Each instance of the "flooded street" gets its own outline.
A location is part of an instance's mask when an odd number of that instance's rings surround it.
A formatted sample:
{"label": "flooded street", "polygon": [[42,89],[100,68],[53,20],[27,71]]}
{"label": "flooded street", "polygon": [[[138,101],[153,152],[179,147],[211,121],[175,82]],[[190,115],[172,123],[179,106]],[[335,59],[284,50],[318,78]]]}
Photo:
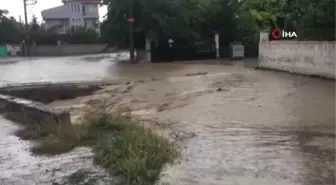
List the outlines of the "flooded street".
{"label": "flooded street", "polygon": [[115,65],[115,60],[123,60],[127,58],[128,54],[122,52],[120,55],[116,54],[95,55],[91,55],[72,57],[63,57],[41,58],[26,58],[22,59],[18,58],[17,60],[14,58],[0,59],[0,86],[6,84],[40,82],[53,82],[76,81],[99,81],[107,79],[110,77],[119,77],[108,71],[110,67]]}
{"label": "flooded street", "polygon": [[[170,136],[175,136],[182,148],[182,157],[179,163],[166,167],[158,184],[185,185],[306,185],[335,185],[335,82],[333,81],[276,72],[255,70],[237,65],[167,63],[163,64],[143,64],[133,65],[116,63],[115,56],[75,57],[32,60],[28,61],[0,63],[0,85],[22,82],[61,81],[90,81],[128,78],[132,83],[127,85],[109,86],[93,95],[64,101],[51,102],[54,107],[69,108],[73,117],[80,115],[87,108],[91,108],[103,102],[113,110],[128,108],[134,116],[162,123],[162,134],[167,127]],[[53,178],[58,178],[76,168],[86,168],[91,161],[88,149],[77,149],[70,154],[50,158],[42,157],[33,157],[27,150],[32,143],[21,141],[13,135],[16,126],[0,117],[0,147],[1,151],[0,156],[0,185],[52,184],[44,180],[52,177],[41,173],[53,165],[59,175]],[[75,160],[75,164],[67,167],[67,160]]]}
{"label": "flooded street", "polygon": [[199,97],[188,106],[168,112],[162,112],[162,117],[182,121],[183,128],[192,132],[197,136],[186,141],[185,159],[181,164],[168,168],[162,181],[174,184],[240,184],[244,185],[251,184],[303,185],[326,184],[335,184],[335,131],[334,82],[328,82],[319,80],[279,73],[263,72],[251,73],[247,71],[243,74],[229,75],[223,78],[219,78],[221,82],[216,81],[215,86],[219,86],[224,89],[223,91],[205,95]]}
{"label": "flooded street", "polygon": [[[16,137],[13,133],[19,129],[18,125],[5,119],[0,117],[1,130],[0,135],[0,185],[49,185],[63,181],[65,176],[75,173],[79,170],[89,171],[97,175],[104,176],[105,172],[100,168],[96,167],[93,165],[91,149],[82,147],[74,150],[69,153],[50,157],[51,156],[35,156],[29,152],[34,143],[27,141],[23,141]],[[112,181],[109,179],[103,179],[100,183],[104,184]]]}

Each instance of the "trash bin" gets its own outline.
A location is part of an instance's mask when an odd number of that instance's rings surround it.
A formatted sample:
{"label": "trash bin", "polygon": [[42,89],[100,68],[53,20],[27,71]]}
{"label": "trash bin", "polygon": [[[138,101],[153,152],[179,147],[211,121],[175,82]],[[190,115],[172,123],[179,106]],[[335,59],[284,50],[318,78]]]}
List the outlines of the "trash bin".
{"label": "trash bin", "polygon": [[0,57],[3,56],[8,56],[8,54],[7,47],[3,45],[0,45]]}
{"label": "trash bin", "polygon": [[231,58],[234,59],[240,59],[244,58],[244,47],[241,42],[233,42],[230,47],[231,49]]}

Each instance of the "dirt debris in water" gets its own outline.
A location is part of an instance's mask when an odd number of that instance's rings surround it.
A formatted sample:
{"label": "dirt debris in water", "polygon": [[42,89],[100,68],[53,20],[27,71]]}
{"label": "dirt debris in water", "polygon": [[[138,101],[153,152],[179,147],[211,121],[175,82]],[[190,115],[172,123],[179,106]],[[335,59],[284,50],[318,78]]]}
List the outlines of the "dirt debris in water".
{"label": "dirt debris in water", "polygon": [[[258,71],[237,66],[207,65],[164,65],[154,65],[135,69],[144,71],[137,73],[129,69],[130,73],[124,74],[134,78],[132,82],[118,86],[108,86],[92,95],[71,100],[52,102],[53,107],[70,108],[73,119],[79,118],[85,111],[103,104],[108,106],[111,111],[130,111],[134,117],[143,120],[144,124],[152,128],[159,133],[179,142],[182,150],[182,159],[177,164],[166,167],[158,184],[185,185],[255,185],[314,185],[318,184],[333,185],[335,180],[335,81],[330,81],[267,71]],[[207,71],[207,75],[199,75],[183,76],[188,73],[192,74],[201,71]]]}
{"label": "dirt debris in water", "polygon": [[[224,71],[215,73],[210,72],[205,75],[196,75],[176,76],[154,80],[148,80],[136,81],[125,85],[119,90],[107,91],[116,87],[107,87],[90,98],[99,97],[100,101],[107,103],[113,111],[116,111],[125,105],[137,119],[145,119],[149,125],[156,125],[155,130],[159,133],[181,142],[183,157],[179,164],[167,167],[164,172],[159,184],[202,185],[206,184],[221,185],[230,184],[247,185],[251,184],[300,185],[312,185],[319,184],[332,185],[335,181],[335,124],[335,82],[312,78],[265,71],[258,71],[233,67],[217,66]],[[158,127],[154,122],[166,124]],[[175,124],[169,124],[168,120],[174,120]],[[87,103],[89,107],[94,105]]]}
{"label": "dirt debris in water", "polygon": [[207,72],[199,72],[197,73],[188,73],[184,76],[193,76],[206,75],[209,73]]}

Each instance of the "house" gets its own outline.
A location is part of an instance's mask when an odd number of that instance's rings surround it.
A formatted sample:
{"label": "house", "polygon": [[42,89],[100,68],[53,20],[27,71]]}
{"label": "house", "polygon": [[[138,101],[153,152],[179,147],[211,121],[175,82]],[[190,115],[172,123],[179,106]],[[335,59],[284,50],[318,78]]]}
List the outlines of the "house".
{"label": "house", "polygon": [[65,34],[69,32],[75,32],[79,28],[91,28],[95,30],[100,34],[99,10],[98,6],[101,2],[101,0],[63,0],[63,5],[42,11],[42,17],[44,21],[44,28],[47,29],[53,30],[60,34]]}

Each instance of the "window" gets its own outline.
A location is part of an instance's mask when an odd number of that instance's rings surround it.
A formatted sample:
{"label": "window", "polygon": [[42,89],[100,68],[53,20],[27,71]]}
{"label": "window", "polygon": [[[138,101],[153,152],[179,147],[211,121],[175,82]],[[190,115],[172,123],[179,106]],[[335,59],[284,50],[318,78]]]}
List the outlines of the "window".
{"label": "window", "polygon": [[81,12],[80,8],[80,4],[71,4],[71,12]]}
{"label": "window", "polygon": [[97,7],[96,5],[91,5],[91,12],[95,12]]}
{"label": "window", "polygon": [[88,7],[88,12],[92,13],[90,12],[92,12],[92,9],[91,5],[87,5]]}
{"label": "window", "polygon": [[95,12],[96,8],[96,6],[91,4],[87,4],[86,7],[86,11],[90,13],[91,13]]}
{"label": "window", "polygon": [[86,6],[84,4],[82,7],[83,16],[87,15],[86,14]]}

